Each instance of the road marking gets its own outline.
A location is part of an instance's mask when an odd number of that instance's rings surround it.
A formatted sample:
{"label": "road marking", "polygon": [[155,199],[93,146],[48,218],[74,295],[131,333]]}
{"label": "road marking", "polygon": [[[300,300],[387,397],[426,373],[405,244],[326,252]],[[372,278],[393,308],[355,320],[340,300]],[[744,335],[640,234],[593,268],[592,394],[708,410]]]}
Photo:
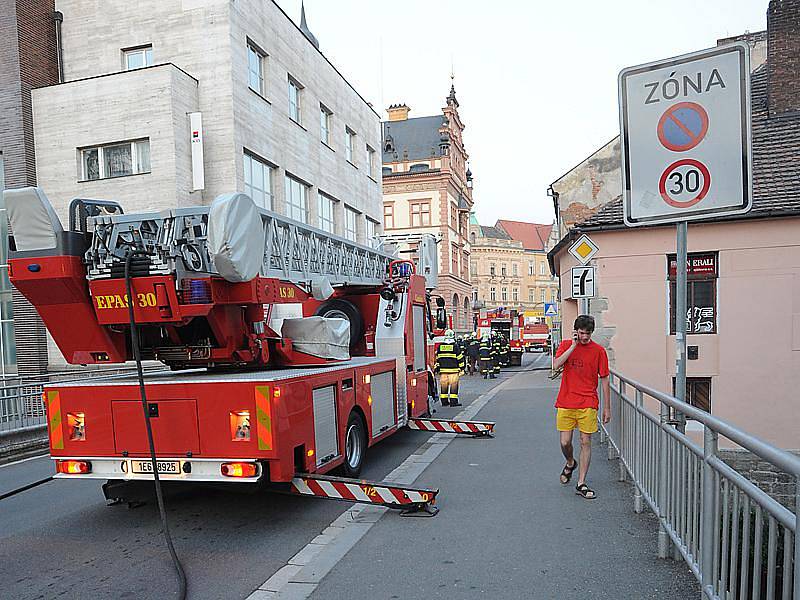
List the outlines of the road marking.
{"label": "road marking", "polygon": [[[341,514],[315,538],[290,559],[286,565],[277,571],[245,600],[287,599],[302,600],[311,596],[323,579],[389,509],[383,506],[367,505],[357,505]],[[420,446],[384,479],[400,485],[411,485],[456,437],[438,432]],[[516,373],[476,399],[456,416],[454,420],[468,420],[473,418],[499,391],[520,374],[528,372],[537,364],[535,360],[524,369]]]}
{"label": "road marking", "polygon": [[41,455],[33,456],[10,463],[0,464],[0,468],[8,467],[26,462],[37,459],[41,458],[45,458],[49,457],[49,454],[43,454]]}

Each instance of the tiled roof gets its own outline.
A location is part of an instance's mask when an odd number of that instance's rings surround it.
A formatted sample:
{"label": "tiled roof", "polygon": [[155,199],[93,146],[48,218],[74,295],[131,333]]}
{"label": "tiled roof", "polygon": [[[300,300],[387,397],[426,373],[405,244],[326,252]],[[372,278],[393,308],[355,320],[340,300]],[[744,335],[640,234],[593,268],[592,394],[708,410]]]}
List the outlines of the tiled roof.
{"label": "tiled roof", "polygon": [[[751,77],[753,192],[753,209],[746,214],[710,218],[703,221],[725,221],[782,216],[800,215],[800,116],[796,113],[789,116],[768,118],[767,75],[766,63],[754,71]],[[594,215],[577,226],[580,230],[594,230],[615,228],[623,225],[623,209],[621,196],[608,204]]]}
{"label": "tiled roof", "polygon": [[510,240],[513,238],[503,230],[496,227],[488,226],[480,226],[481,233],[482,237],[499,239]]}
{"label": "tiled roof", "polygon": [[524,249],[529,250],[537,250],[541,251],[545,250],[547,242],[551,232],[552,224],[540,224],[517,221],[505,220],[497,220],[496,227],[500,228],[510,235],[512,239],[522,242]]}
{"label": "tiled roof", "polygon": [[[387,121],[382,123],[383,146],[382,153],[383,163],[395,162],[405,160],[422,160],[441,156],[439,130],[443,125],[445,115],[436,115],[396,121]],[[391,142],[392,149],[387,153],[387,142]]]}

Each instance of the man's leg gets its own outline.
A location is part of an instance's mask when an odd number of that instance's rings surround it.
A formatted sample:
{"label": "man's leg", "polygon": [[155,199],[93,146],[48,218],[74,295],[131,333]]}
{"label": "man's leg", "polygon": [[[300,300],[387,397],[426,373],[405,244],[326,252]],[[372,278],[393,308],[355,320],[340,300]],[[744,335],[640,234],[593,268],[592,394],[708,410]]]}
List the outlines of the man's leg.
{"label": "man's leg", "polygon": [[452,406],[461,406],[458,396],[459,382],[460,377],[458,373],[456,373],[451,375],[451,384],[450,391],[451,389],[450,404]]}
{"label": "man's leg", "polygon": [[562,453],[570,465],[574,465],[575,463],[572,440],[573,438],[573,429],[568,431],[559,431],[561,449]]}
{"label": "man's leg", "polygon": [[449,376],[445,373],[440,373],[440,398],[442,406],[449,406]]}
{"label": "man's leg", "polygon": [[591,442],[592,434],[588,433],[580,432],[580,456],[579,461],[580,465],[579,474],[577,485],[584,484],[587,476],[591,460]]}

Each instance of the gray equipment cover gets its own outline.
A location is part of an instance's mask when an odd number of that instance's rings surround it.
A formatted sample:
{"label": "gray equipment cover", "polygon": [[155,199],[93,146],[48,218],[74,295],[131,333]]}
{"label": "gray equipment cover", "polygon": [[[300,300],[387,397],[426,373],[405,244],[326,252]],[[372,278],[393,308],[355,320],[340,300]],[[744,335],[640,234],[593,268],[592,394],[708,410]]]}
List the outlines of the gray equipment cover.
{"label": "gray equipment cover", "polygon": [[3,195],[17,250],[22,251],[28,251],[54,249],[58,247],[59,234],[63,232],[62,224],[42,189],[37,187],[27,187],[25,188],[5,190]]}
{"label": "gray equipment cover", "polygon": [[298,350],[317,357],[328,359],[349,360],[350,324],[347,319],[331,318],[314,316],[303,318],[286,318],[283,322],[281,332],[282,337],[291,339],[294,347]]}
{"label": "gray equipment cover", "polygon": [[232,282],[244,282],[252,280],[260,272],[264,258],[264,235],[262,219],[258,209],[250,197],[242,193],[233,193],[219,196],[214,200],[209,209],[207,237],[209,251],[218,272],[225,280]]}

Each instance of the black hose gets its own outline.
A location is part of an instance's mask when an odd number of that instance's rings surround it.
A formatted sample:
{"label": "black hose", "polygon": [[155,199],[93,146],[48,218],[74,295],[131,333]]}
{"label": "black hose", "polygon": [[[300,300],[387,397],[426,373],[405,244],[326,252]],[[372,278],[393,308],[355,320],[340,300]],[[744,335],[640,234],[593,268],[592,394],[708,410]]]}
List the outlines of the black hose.
{"label": "black hose", "polygon": [[134,316],[133,301],[130,272],[130,264],[134,255],[147,256],[147,253],[140,250],[132,250],[127,254],[125,264],[125,279],[129,319],[131,330],[131,340],[133,355],[136,362],[140,395],[147,433],[157,501],[165,539],[179,582],[179,598],[182,600],[186,599],[187,585],[186,576],[182,565],[177,555],[170,535],[160,479],[158,474],[157,463],[152,430],[147,403],[145,386],[139,346],[138,331]]}

